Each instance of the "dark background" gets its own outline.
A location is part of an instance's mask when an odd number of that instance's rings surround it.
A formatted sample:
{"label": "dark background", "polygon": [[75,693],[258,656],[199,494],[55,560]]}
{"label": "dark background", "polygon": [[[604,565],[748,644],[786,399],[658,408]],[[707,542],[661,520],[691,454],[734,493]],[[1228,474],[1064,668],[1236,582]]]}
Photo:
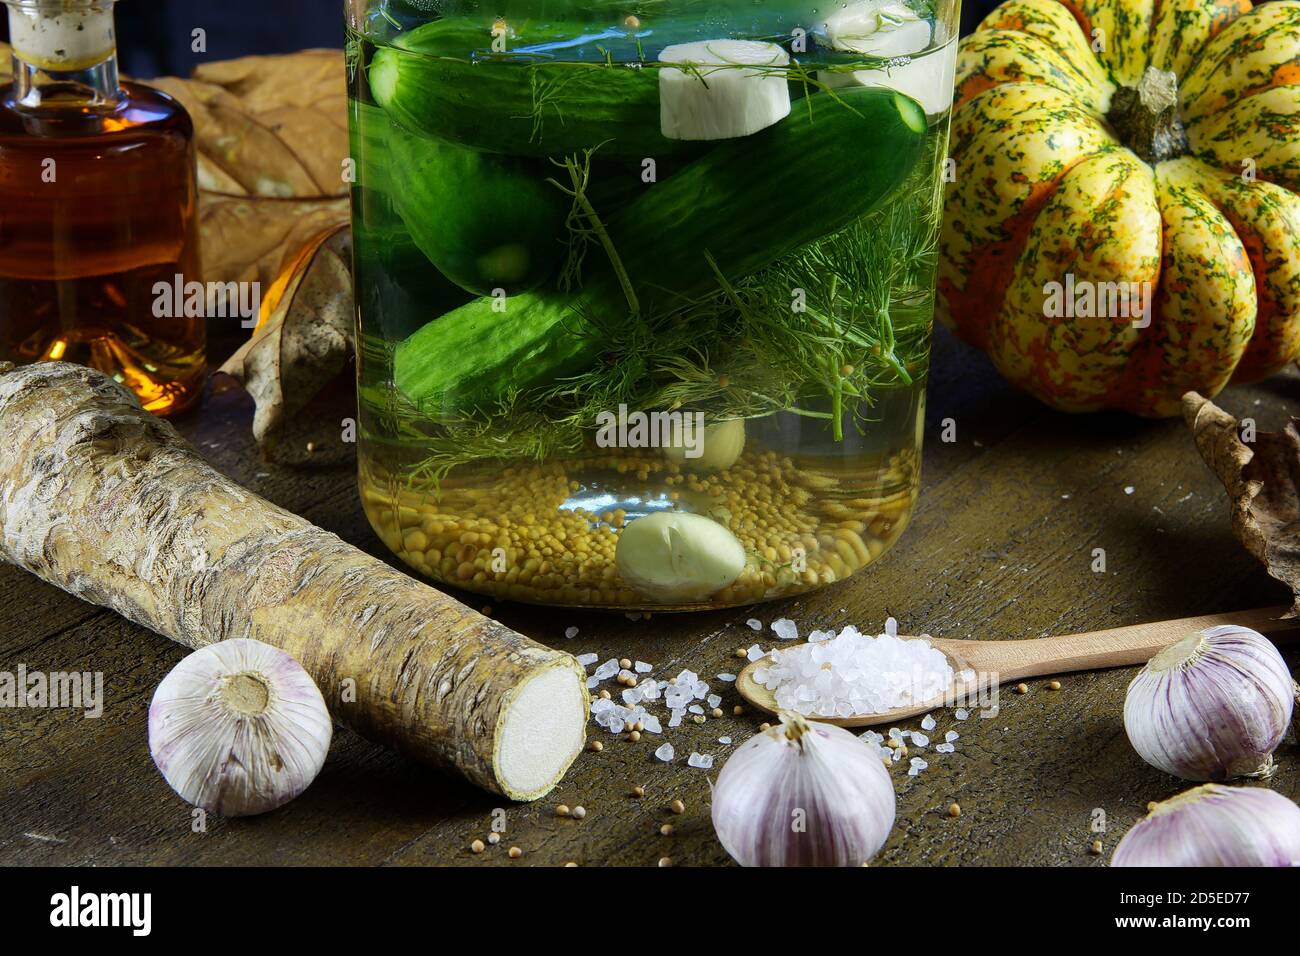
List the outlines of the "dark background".
{"label": "dark background", "polygon": [[[125,73],[144,78],[160,75],[188,75],[198,63],[253,54],[285,53],[311,47],[342,47],[344,0],[149,0],[119,0],[117,11],[120,59]],[[996,5],[995,0],[963,0],[963,32],[967,32]],[[191,51],[191,31],[201,26],[207,33],[207,53],[197,55]],[[0,15],[0,39],[7,39],[7,21]]]}

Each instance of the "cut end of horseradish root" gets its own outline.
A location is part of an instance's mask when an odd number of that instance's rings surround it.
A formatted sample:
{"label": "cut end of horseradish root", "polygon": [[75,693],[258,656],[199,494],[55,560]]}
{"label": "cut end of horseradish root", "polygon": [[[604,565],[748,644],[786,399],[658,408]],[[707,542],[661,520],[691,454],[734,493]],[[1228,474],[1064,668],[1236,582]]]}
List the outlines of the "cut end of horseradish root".
{"label": "cut end of horseradish root", "polygon": [[503,704],[497,728],[494,768],[497,781],[506,796],[517,801],[535,800],[545,795],[559,782],[582,750],[588,716],[588,699],[585,689],[586,673],[580,667],[559,665],[542,671],[516,688]]}
{"label": "cut end of horseradish root", "polygon": [[853,86],[883,87],[896,90],[917,101],[928,116],[940,114],[952,105],[957,43],[942,23],[925,19],[905,4],[891,0],[864,0],[838,11],[826,19],[815,32],[833,51],[853,53],[886,61],[880,68],[847,72],[819,70],[818,79],[832,89]]}
{"label": "cut end of horseradish root", "polygon": [[669,139],[688,141],[711,141],[749,136],[779,122],[792,112],[786,69],[791,61],[788,53],[774,43],[739,40],[711,40],[668,46],[660,53],[659,61],[669,65],[659,71],[662,134]]}

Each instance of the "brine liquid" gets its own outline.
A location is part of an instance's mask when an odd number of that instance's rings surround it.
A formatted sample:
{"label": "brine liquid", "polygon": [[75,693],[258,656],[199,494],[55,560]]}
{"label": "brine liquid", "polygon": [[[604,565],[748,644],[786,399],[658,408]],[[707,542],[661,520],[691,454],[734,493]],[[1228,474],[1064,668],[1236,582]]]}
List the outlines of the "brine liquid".
{"label": "brine liquid", "polygon": [[[922,154],[906,181],[887,202],[856,226],[858,263],[844,262],[846,274],[868,262],[888,265],[885,286],[869,293],[880,307],[852,312],[864,334],[879,335],[882,318],[892,330],[893,355],[911,382],[883,368],[860,399],[840,400],[813,386],[789,409],[744,418],[744,447],[739,457],[719,468],[653,447],[600,447],[593,429],[582,447],[557,450],[524,442],[507,414],[475,431],[458,462],[441,425],[412,416],[392,382],[395,346],[427,321],[465,301],[459,289],[438,300],[448,286],[410,244],[410,235],[379,184],[387,182],[386,157],[373,132],[391,122],[370,96],[365,69],[377,48],[359,36],[352,36],[353,141],[359,176],[354,205],[359,312],[360,486],[366,514],[385,544],[421,575],[485,595],[528,602],[627,609],[723,607],[775,598],[841,581],[877,561],[905,529],[916,503],[935,277],[935,251],[948,127],[947,114],[931,115]],[[664,510],[686,511],[709,517],[730,529],[747,551],[747,565],[737,580],[701,603],[666,605],[630,587],[616,571],[615,554],[621,529],[645,514]],[[941,48],[933,53],[936,71],[952,51]],[[691,367],[708,366],[710,356],[689,355]],[[490,63],[475,69],[514,69],[512,64]],[[493,456],[494,438],[509,453]],[[717,421],[708,405],[692,408]],[[818,276],[808,275],[807,288],[817,288]]]}

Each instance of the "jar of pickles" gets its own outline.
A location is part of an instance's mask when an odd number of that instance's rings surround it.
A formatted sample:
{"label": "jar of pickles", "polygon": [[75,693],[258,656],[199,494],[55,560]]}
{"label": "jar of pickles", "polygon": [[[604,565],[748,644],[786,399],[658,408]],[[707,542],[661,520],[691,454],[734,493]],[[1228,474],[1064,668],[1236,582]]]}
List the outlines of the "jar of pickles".
{"label": "jar of pickles", "polygon": [[957,18],[954,0],[855,0],[845,5],[743,0],[351,0],[348,6],[360,393],[360,490],[377,534],[414,570],[436,581],[488,595],[530,602],[625,609],[692,609],[753,603],[831,584],[863,571],[899,538],[916,502]]}

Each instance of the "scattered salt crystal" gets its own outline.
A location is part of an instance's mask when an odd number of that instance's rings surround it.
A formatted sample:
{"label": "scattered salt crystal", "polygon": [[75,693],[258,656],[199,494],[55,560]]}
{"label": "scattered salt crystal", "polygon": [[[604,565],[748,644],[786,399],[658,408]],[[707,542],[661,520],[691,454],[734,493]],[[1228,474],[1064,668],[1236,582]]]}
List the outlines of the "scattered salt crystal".
{"label": "scattered salt crystal", "polygon": [[729,736],[723,736],[718,738],[718,742],[725,745],[728,745],[732,743],[732,738]]}
{"label": "scattered salt crystal", "polygon": [[640,702],[643,696],[644,692],[640,687],[625,689],[621,696],[625,703],[629,705],[634,705]]}
{"label": "scattered salt crystal", "polygon": [[655,750],[655,756],[660,760],[664,762],[670,762],[674,756],[674,748],[670,743],[665,743]]}
{"label": "scattered salt crystal", "polygon": [[781,618],[772,622],[771,628],[778,638],[782,640],[793,640],[798,638],[798,629],[796,624],[792,620],[785,618]]}
{"label": "scattered salt crystal", "polygon": [[955,719],[959,721],[964,721],[968,719],[969,715],[969,711],[964,708],[958,708],[954,714]]}
{"label": "scattered salt crystal", "polygon": [[923,734],[914,732],[911,736],[912,742],[916,747],[925,747],[930,743],[929,738]]}
{"label": "scattered salt crystal", "polygon": [[598,681],[602,681],[612,677],[619,672],[619,665],[617,659],[610,659],[599,666],[593,675]]}
{"label": "scattered salt crystal", "polygon": [[679,709],[673,709],[667,726],[670,728],[675,728],[681,725],[683,719],[684,711]]}
{"label": "scattered salt crystal", "polygon": [[593,676],[587,679],[586,686],[589,689],[593,689],[599,685],[600,680]]}
{"label": "scattered salt crystal", "polygon": [[653,669],[653,665],[639,660],[634,662],[634,670],[638,673],[650,673]]}
{"label": "scattered salt crystal", "polygon": [[893,749],[890,751],[891,755],[891,761],[895,763],[899,762],[902,756],[902,752],[901,747],[897,749]]}
{"label": "scattered salt crystal", "polygon": [[624,681],[636,677],[632,671],[625,669],[620,669],[618,672],[619,679]]}
{"label": "scattered salt crystal", "polygon": [[609,731],[614,734],[617,734],[622,732],[626,726],[624,720],[616,717],[611,720],[606,726]]}
{"label": "scattered salt crystal", "polygon": [[1135,487],[1131,485],[1124,487],[1124,493],[1127,495],[1132,495],[1135,491]]}
{"label": "scattered salt crystal", "polygon": [[[575,638],[579,634],[579,629],[575,626],[570,626],[564,630],[564,636],[569,639]],[[593,659],[594,661],[594,654]]]}
{"label": "scattered salt crystal", "polygon": [[747,659],[752,662],[761,659],[764,655],[760,646],[756,644],[747,649],[746,655]]}
{"label": "scattered salt crystal", "polygon": [[959,734],[954,731],[948,731],[945,735],[945,742],[950,743],[955,741],[959,739]]}
{"label": "scattered salt crystal", "polygon": [[810,643],[816,643],[833,639],[836,635],[834,631],[829,631],[813,630],[809,635],[808,639]]}
{"label": "scattered salt crystal", "polygon": [[704,715],[704,710],[700,705],[696,704],[692,704],[687,708],[690,713],[697,715]]}
{"label": "scattered salt crystal", "polygon": [[713,765],[713,757],[711,756],[692,752],[688,758],[688,766],[699,769],[710,769]]}
{"label": "scattered salt crystal", "polygon": [[921,723],[922,730],[931,731],[935,729],[937,723],[931,714],[927,714],[923,719]]}
{"label": "scattered salt crystal", "polygon": [[746,623],[748,627],[755,631],[760,631],[762,628],[762,622],[755,618],[751,618]]}
{"label": "scattered salt crystal", "polygon": [[897,637],[897,621],[891,616],[886,619],[884,626],[884,633],[889,636],[893,637]]}
{"label": "scattered salt crystal", "polygon": [[586,653],[578,656],[576,659],[579,664],[585,667],[595,663],[598,659],[598,655],[594,653]]}
{"label": "scattered salt crystal", "polygon": [[928,765],[924,759],[919,757],[912,757],[909,762],[912,767],[916,767],[920,769],[925,769]]}
{"label": "scattered salt crystal", "polygon": [[711,694],[706,697],[706,703],[709,708],[718,708],[722,701],[722,699],[719,695]]}
{"label": "scattered salt crystal", "polygon": [[935,746],[935,752],[940,753],[951,753],[955,752],[955,746],[950,743],[940,743]]}
{"label": "scattered salt crystal", "polygon": [[662,728],[659,719],[655,716],[647,713],[640,721],[644,731],[657,734],[662,733]]}
{"label": "scattered salt crystal", "polygon": [[716,675],[718,680],[729,683],[733,682],[737,679],[737,675],[730,673],[720,673]]}

